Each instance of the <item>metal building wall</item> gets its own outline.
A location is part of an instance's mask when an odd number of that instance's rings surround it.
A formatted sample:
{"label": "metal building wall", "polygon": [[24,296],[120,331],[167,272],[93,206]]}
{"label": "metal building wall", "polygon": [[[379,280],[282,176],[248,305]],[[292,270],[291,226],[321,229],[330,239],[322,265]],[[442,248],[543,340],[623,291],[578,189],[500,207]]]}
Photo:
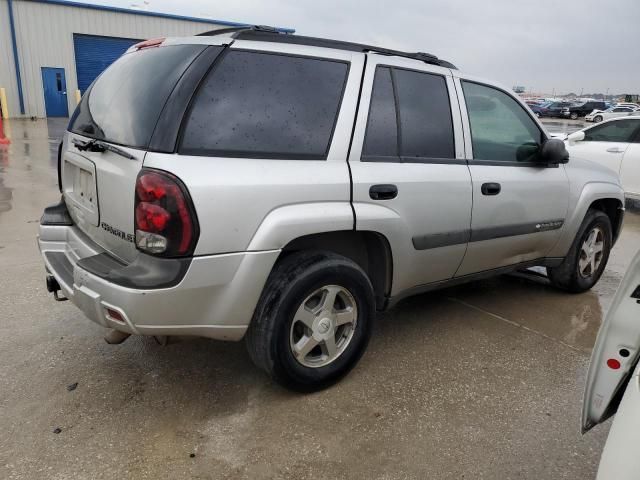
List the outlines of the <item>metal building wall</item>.
{"label": "metal building wall", "polygon": [[[180,20],[43,3],[26,0],[13,0],[14,17],[24,97],[25,116],[45,117],[44,96],[42,82],[41,67],[59,67],[65,69],[68,104],[70,115],[76,105],[74,93],[77,87],[73,40],[73,33],[144,39],[165,36],[182,36],[225,27],[211,23]],[[9,28],[7,0],[0,0],[0,86],[6,87],[10,116],[19,116],[19,104]]]}
{"label": "metal building wall", "polygon": [[19,115],[18,96],[16,79],[12,49],[7,0],[0,0],[0,87],[6,88],[7,101],[10,115],[15,116]]}

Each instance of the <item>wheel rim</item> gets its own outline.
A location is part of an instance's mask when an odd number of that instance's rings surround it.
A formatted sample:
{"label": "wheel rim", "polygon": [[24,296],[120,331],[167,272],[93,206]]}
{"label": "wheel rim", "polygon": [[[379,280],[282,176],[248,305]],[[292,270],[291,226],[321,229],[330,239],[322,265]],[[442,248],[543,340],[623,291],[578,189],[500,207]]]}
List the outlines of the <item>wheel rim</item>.
{"label": "wheel rim", "polygon": [[348,290],[340,286],[334,285],[327,285],[316,290],[301,303],[295,314],[290,330],[290,348],[297,361],[306,367],[317,368],[325,366],[339,358],[346,349],[353,337],[357,321],[357,306],[354,298]]}
{"label": "wheel rim", "polygon": [[602,117],[600,116],[596,116],[594,120],[598,123],[598,122],[602,121]]}
{"label": "wheel rim", "polygon": [[598,270],[602,262],[604,251],[604,233],[602,229],[598,227],[594,227],[584,241],[581,247],[578,264],[578,270],[580,275],[584,278],[591,278]]}

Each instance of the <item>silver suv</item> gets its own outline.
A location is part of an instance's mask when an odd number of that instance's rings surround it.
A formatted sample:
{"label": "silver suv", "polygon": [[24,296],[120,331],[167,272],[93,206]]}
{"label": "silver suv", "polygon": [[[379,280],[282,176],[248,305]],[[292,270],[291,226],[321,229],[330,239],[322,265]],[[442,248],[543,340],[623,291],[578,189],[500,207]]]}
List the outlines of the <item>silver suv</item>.
{"label": "silver suv", "polygon": [[133,47],[102,74],[87,91],[71,120],[59,151],[60,203],[44,210],[38,242],[46,266],[48,289],[58,298],[67,297],[93,321],[118,332],[111,342],[129,335],[196,335],[225,340],[245,340],[253,361],[283,385],[300,390],[319,389],[336,381],[355,365],[367,346],[375,315],[408,295],[531,266],[546,266],[552,283],[572,293],[590,289],[599,279],[622,224],[624,195],[616,175],[603,167],[568,156],[561,141],[550,138],[528,108],[506,88],[459,72],[452,64],[425,53],[406,53],[371,46],[278,33],[262,27],[205,33],[195,37],[151,40]]}

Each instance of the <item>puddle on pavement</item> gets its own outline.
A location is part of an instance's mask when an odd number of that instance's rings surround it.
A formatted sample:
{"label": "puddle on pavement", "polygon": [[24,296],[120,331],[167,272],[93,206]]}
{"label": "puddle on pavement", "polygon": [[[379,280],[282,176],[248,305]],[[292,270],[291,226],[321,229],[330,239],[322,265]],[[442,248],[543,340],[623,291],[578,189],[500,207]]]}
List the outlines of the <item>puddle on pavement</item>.
{"label": "puddle on pavement", "polygon": [[574,121],[572,120],[558,119],[554,119],[543,118],[541,121],[547,130],[549,132],[554,134],[563,133],[569,134],[582,129],[592,124],[586,122],[581,120]]}
{"label": "puddle on pavement", "polygon": [[66,128],[67,118],[54,118],[56,119],[39,120],[19,119],[5,120],[3,124],[6,135],[11,139],[11,144],[0,147],[0,215],[14,209],[18,191],[32,201],[36,201],[40,193],[48,196],[50,192],[46,191],[47,185],[56,186],[50,181],[57,178],[57,146]]}

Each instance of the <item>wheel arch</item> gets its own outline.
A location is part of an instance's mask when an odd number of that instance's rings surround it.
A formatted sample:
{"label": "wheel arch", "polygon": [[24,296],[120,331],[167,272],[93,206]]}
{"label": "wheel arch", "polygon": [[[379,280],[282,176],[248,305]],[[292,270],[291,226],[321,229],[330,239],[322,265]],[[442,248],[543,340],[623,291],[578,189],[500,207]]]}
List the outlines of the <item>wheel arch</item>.
{"label": "wheel arch", "polygon": [[619,185],[606,182],[590,182],[584,186],[578,198],[569,210],[571,213],[567,216],[563,229],[563,234],[548,256],[551,257],[565,257],[570,248],[579,229],[589,209],[596,209],[602,211],[608,215],[612,223],[613,237],[614,243],[621,231],[624,212],[624,193]]}
{"label": "wheel arch", "polygon": [[355,262],[366,272],[373,286],[376,302],[376,308],[381,311],[386,307],[388,298],[391,291],[393,270],[393,261],[391,248],[389,242],[385,236],[377,232],[367,231],[343,230],[339,231],[323,232],[300,236],[288,242],[282,250],[276,262],[277,263],[292,253],[303,250],[318,250],[329,251],[343,256]]}
{"label": "wheel arch", "polygon": [[602,198],[592,202],[589,206],[588,210],[593,209],[604,212],[608,216],[612,226],[612,240],[614,245],[617,240],[621,231],[624,214],[624,206],[623,202],[615,198]]}

